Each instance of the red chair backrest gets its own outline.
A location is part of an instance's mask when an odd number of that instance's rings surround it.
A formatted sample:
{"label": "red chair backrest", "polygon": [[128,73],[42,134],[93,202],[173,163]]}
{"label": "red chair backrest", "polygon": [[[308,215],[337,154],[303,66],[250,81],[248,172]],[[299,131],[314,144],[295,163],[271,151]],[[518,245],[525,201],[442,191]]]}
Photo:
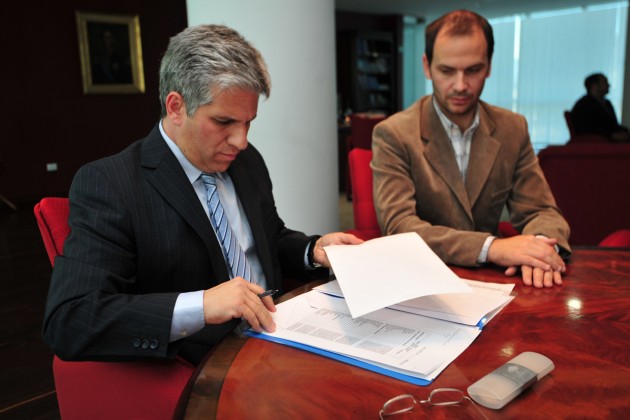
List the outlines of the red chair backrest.
{"label": "red chair backrest", "polygon": [[68,223],[69,209],[69,198],[50,197],[48,198],[43,198],[40,202],[35,205],[34,212],[51,265],[54,265],[54,258],[62,254],[64,242],[70,231]]}
{"label": "red chair backrest", "polygon": [[[173,360],[154,360],[131,362],[121,362],[65,361],[53,356],[53,371],[60,414],[64,420],[83,419],[172,419],[177,411],[182,409],[186,389],[191,386],[195,366],[180,358]],[[42,199],[33,209],[47,253],[52,265],[56,256],[63,255],[63,244],[70,231],[68,223],[69,209],[69,198],[50,197]]]}
{"label": "red chair backrest", "polygon": [[381,114],[365,114],[357,113],[350,116],[350,122],[351,132],[350,136],[351,140],[350,149],[354,148],[371,149],[372,137],[372,132],[375,125],[386,118],[386,116]]}
{"label": "red chair backrest", "polygon": [[617,230],[630,228],[630,219],[629,215],[630,201],[630,144],[609,144],[585,143],[581,144],[558,146],[550,146],[540,151],[538,155],[539,162],[556,201],[571,229],[570,244],[580,246],[596,246],[609,234]]}
{"label": "red chair backrest", "polygon": [[619,247],[630,248],[630,229],[620,229],[610,234],[603,239],[599,244],[600,247]]}
{"label": "red chair backrest", "polygon": [[352,196],[354,223],[356,229],[351,232],[363,239],[371,239],[381,236],[381,233],[376,214],[373,201],[372,178],[372,171],[370,165],[372,157],[372,150],[356,148],[349,152],[349,163],[350,178],[353,192]]}

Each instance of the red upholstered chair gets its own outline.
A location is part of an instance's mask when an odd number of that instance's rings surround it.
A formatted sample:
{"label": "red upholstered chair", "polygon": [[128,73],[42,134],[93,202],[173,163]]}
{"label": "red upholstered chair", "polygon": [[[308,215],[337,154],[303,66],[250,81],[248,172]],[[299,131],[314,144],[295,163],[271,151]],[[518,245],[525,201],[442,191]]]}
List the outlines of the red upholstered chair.
{"label": "red upholstered chair", "polygon": [[610,234],[603,239],[599,244],[600,247],[619,247],[630,248],[630,229],[620,229]]}
{"label": "red upholstered chair", "polygon": [[553,194],[571,229],[570,244],[580,246],[597,246],[609,233],[622,229],[630,229],[630,219],[628,215],[630,202],[630,144],[598,143],[581,144],[558,146],[550,146],[540,151],[538,155],[539,162]]}
{"label": "red upholstered chair", "polygon": [[355,148],[349,152],[349,174],[353,192],[352,199],[355,229],[348,231],[365,240],[372,239],[381,236],[381,232],[376,215],[373,201],[372,178],[372,171],[370,165],[373,151],[359,148]]}
{"label": "red upholstered chair", "polygon": [[[377,113],[356,113],[349,116],[351,133],[346,137],[346,150],[348,155],[352,149],[357,148],[371,150],[372,138],[372,132],[376,124],[385,119],[387,117],[383,114]],[[349,199],[352,197],[352,185],[350,181],[349,168],[348,166],[346,176],[346,194]]]}
{"label": "red upholstered chair", "polygon": [[350,120],[351,134],[348,138],[348,151],[354,148],[371,149],[372,137],[372,132],[375,125],[387,117],[383,114],[357,113],[350,115]]}
{"label": "red upholstered chair", "polygon": [[500,223],[499,221],[499,231],[500,237],[505,238],[511,237],[519,235],[518,231],[516,230],[510,222],[505,221],[501,221]]}
{"label": "red upholstered chair", "polygon": [[[172,419],[184,392],[191,382],[196,367],[182,359],[122,362],[63,361],[54,355],[53,362],[53,371],[58,402],[61,416],[64,420],[83,419]],[[55,256],[62,255],[64,242],[70,231],[68,224],[69,206],[68,198],[51,198],[43,198],[33,209],[50,261],[54,265]]]}

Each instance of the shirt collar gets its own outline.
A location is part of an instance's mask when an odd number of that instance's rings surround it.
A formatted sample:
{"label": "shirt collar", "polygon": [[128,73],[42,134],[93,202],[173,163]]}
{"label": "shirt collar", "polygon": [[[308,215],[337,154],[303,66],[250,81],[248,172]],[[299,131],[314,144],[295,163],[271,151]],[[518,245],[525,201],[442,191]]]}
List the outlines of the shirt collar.
{"label": "shirt collar", "polygon": [[[191,184],[198,180],[203,171],[195,167],[185,156],[177,145],[166,133],[163,128],[162,120],[160,120],[159,127],[160,132],[168,146],[173,153],[183,169]],[[216,173],[215,175],[222,179],[223,175],[222,173]]]}
{"label": "shirt collar", "polygon": [[[447,133],[450,133],[452,129],[457,128],[455,129],[460,130],[458,126],[446,117],[446,116],[441,110],[435,98],[435,95],[433,95],[432,100],[433,105],[436,112],[439,118]],[[479,104],[477,104],[473,121],[469,128],[464,131],[463,136],[470,132],[474,132],[479,125]]]}

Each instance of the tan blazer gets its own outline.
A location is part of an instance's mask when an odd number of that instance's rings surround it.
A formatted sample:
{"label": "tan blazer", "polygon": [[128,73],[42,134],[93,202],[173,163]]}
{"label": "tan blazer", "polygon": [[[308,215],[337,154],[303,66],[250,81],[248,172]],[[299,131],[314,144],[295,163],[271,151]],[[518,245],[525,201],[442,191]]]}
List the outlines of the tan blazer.
{"label": "tan blazer", "polygon": [[432,104],[431,96],[425,96],[405,110],[393,115],[376,126],[373,133],[373,150],[374,202],[382,232],[387,235],[405,232],[417,232],[443,261],[456,265],[475,266],[485,239],[491,234],[498,236],[498,225],[503,208],[507,206],[513,226],[524,234],[542,234],[559,240],[559,245],[566,253],[571,252],[568,243],[569,227],[556,205],[530,142],[526,120],[523,116],[480,102],[480,123],[472,139],[466,182],[461,176],[451,143]]}

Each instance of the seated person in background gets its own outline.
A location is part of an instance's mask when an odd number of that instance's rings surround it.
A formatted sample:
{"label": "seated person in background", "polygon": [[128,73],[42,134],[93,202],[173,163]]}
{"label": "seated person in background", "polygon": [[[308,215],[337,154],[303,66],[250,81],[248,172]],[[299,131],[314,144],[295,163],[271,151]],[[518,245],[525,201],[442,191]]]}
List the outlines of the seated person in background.
{"label": "seated person in background", "polygon": [[[538,287],[550,287],[561,284],[566,265],[557,251],[569,254],[569,226],[560,213],[539,165],[530,141],[525,117],[487,104],[479,99],[490,70],[494,42],[492,29],[486,19],[472,12],[461,10],[446,14],[426,27],[426,48],[423,60],[425,76],[432,81],[434,94],[422,98],[407,109],[390,117],[375,127],[373,138],[374,201],[383,234],[417,232],[443,261],[454,265],[475,266],[488,262],[507,267],[505,275],[515,275],[520,267],[523,284]],[[497,238],[499,221],[504,205],[509,209],[512,225],[523,234],[508,238]]]}
{"label": "seated person in background", "polygon": [[269,96],[270,84],[266,66],[259,52],[233,29],[216,25],[192,26],[171,39],[160,68],[161,119],[146,137],[117,154],[85,165],[77,173],[70,189],[70,231],[62,256],[56,258],[45,312],[43,338],[60,358],[68,360],[125,360],[143,358],[172,358],[178,355],[197,364],[210,349],[245,320],[257,331],[276,329],[270,313],[276,310],[272,298],[256,296],[266,289],[282,289],[282,275],[306,278],[329,273],[317,265],[330,266],[322,246],[330,244],[354,244],[362,241],[343,232],[311,237],[286,227],[276,211],[269,173],[261,155],[248,141],[247,133],[256,115],[260,95]]}
{"label": "seated person in background", "polygon": [[600,73],[596,73],[587,77],[584,82],[587,94],[578,100],[571,111],[571,115],[575,131],[577,135],[588,134],[598,134],[606,137],[614,142],[627,142],[630,138],[627,128],[619,124],[613,107],[610,101],[605,98],[609,91],[610,86],[607,77]]}

